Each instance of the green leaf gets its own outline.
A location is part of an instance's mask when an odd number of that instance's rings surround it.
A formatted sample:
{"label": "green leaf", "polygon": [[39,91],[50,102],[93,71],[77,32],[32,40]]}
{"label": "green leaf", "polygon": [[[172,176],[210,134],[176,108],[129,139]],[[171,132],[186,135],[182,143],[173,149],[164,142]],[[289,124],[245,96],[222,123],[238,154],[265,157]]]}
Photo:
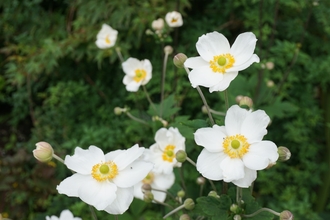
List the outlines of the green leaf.
{"label": "green leaf", "polygon": [[205,197],[201,197],[197,199],[197,205],[198,209],[202,210],[205,216],[209,217],[212,219],[227,219],[228,215],[228,212],[231,202],[230,198],[226,195],[222,195],[220,198],[210,197],[212,196]]}

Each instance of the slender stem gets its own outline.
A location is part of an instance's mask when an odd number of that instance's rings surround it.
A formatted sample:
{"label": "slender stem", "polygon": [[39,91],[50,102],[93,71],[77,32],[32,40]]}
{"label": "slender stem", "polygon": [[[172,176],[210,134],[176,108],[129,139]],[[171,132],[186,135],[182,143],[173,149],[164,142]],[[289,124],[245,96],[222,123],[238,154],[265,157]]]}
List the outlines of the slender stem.
{"label": "slender stem", "polygon": [[89,207],[93,220],[97,220],[97,217],[93,208],[90,204]]}
{"label": "slender stem", "polygon": [[174,208],[172,206],[166,203],[164,203],[160,201],[153,199],[153,201],[159,204],[166,206],[170,208]]}
{"label": "slender stem", "polygon": [[164,88],[165,82],[166,70],[168,58],[169,53],[165,53],[163,64],[162,74],[161,87],[161,104],[160,113],[160,117],[162,117],[163,106],[164,94]]}
{"label": "slender stem", "polygon": [[177,200],[176,199],[172,194],[165,190],[163,190],[152,188],[153,191],[156,191],[165,193],[170,196],[173,200]]}
{"label": "slender stem", "polygon": [[183,170],[184,172],[183,167],[182,165],[179,170],[180,179],[182,184],[182,187],[184,191],[187,191],[186,188],[184,176]]}
{"label": "slender stem", "polygon": [[237,186],[236,193],[236,201],[239,207],[241,206],[242,196],[242,188],[241,188]]}
{"label": "slender stem", "polygon": [[267,211],[277,216],[281,216],[279,215],[281,214],[271,209],[267,208],[262,208],[257,211],[251,214],[243,215],[243,217],[248,217],[246,218],[252,217],[260,213],[260,212]]}
{"label": "slender stem", "polygon": [[217,191],[217,190],[213,182],[213,181],[208,179],[209,182],[212,188],[216,193]]}
{"label": "slender stem", "polygon": [[114,215],[114,219],[117,220],[118,220],[118,215]]}
{"label": "slender stem", "polygon": [[175,213],[180,210],[184,208],[184,204],[181,205],[174,209],[173,210],[163,217],[163,219],[164,219]]}
{"label": "slender stem", "polygon": [[145,121],[134,116],[130,113],[129,112],[125,112],[127,116],[133,120],[138,122],[149,126],[149,124]]}
{"label": "slender stem", "polygon": [[213,114],[223,116],[227,115],[223,112],[216,111],[210,108],[209,111]]}
{"label": "slender stem", "polygon": [[196,166],[196,163],[188,157],[186,157],[186,160],[194,166]]}
{"label": "slender stem", "polygon": [[227,88],[224,92],[225,106],[227,111],[229,108],[228,94]]}
{"label": "slender stem", "polygon": [[53,158],[64,164],[64,160],[55,154],[53,154]]}
{"label": "slender stem", "polygon": [[119,47],[116,47],[115,50],[119,58],[121,63],[125,62],[124,61],[124,60]]}
{"label": "slender stem", "polygon": [[148,93],[144,85],[142,85],[143,89],[144,92],[148,101],[154,110],[156,114],[157,116],[157,113],[158,115],[157,110]]}
{"label": "slender stem", "polygon": [[204,184],[203,184],[201,185],[200,186],[200,192],[199,196],[201,197],[203,192]]}
{"label": "slender stem", "polygon": [[228,183],[227,183],[223,181],[222,186],[222,192],[223,194],[227,194],[228,188]]}

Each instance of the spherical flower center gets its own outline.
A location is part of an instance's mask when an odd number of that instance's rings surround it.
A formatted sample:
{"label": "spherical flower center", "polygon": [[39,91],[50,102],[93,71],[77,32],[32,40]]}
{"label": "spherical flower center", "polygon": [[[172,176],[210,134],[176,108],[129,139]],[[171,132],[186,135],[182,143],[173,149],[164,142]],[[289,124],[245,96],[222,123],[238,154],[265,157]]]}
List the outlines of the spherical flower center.
{"label": "spherical flower center", "polygon": [[231,158],[241,158],[248,152],[250,145],[247,141],[247,140],[244,135],[236,134],[238,135],[229,136],[224,139],[223,143],[224,153],[225,153]]}
{"label": "spherical flower center", "polygon": [[112,161],[107,161],[109,162],[100,163],[93,166],[91,176],[98,181],[104,181],[110,179],[112,179],[118,175],[118,169],[116,164]]}
{"label": "spherical flower center", "polygon": [[151,172],[147,173],[149,174],[141,181],[145,184],[151,184],[154,180],[154,174]]}
{"label": "spherical flower center", "polygon": [[134,81],[139,82],[145,78],[147,74],[145,70],[141,69],[136,69],[135,71],[135,75],[133,79]]}
{"label": "spherical flower center", "polygon": [[213,60],[210,61],[210,68],[214,71],[212,72],[225,73],[227,69],[232,67],[235,62],[235,61],[234,57],[230,54],[224,54],[216,56],[215,57],[214,55]]}
{"label": "spherical flower center", "polygon": [[174,145],[168,145],[164,150],[164,151],[162,155],[162,159],[165,161],[169,162],[173,162],[174,157],[175,159],[175,155],[174,151],[175,147]]}
{"label": "spherical flower center", "polygon": [[178,21],[178,19],[176,18],[172,18],[171,21],[171,23],[174,23]]}
{"label": "spherical flower center", "polygon": [[109,38],[109,35],[107,35],[105,39],[105,42],[108,44],[112,43],[111,42]]}

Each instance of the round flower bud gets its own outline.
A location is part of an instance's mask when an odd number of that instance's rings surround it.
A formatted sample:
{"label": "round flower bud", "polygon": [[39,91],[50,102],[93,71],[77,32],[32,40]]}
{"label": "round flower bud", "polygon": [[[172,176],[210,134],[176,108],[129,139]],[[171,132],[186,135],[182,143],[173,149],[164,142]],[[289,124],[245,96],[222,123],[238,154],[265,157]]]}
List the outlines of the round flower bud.
{"label": "round flower bud", "polygon": [[208,111],[206,106],[204,104],[201,109],[202,111],[202,113],[207,114],[208,114]]}
{"label": "round flower bud", "polygon": [[291,155],[291,153],[289,149],[283,146],[279,146],[281,147],[278,147],[279,161],[286,161],[290,159]]}
{"label": "round flower bud", "polygon": [[147,29],[145,33],[147,34],[145,35],[153,35],[155,33],[149,29]]}
{"label": "round flower bud", "polygon": [[187,155],[185,151],[181,150],[179,150],[176,154],[176,160],[181,163],[185,162],[185,161],[187,157]]}
{"label": "round flower bud", "polygon": [[220,197],[217,193],[216,191],[211,191],[208,193],[208,197],[209,196],[217,198],[221,198]]}
{"label": "round flower bud", "polygon": [[180,216],[179,220],[190,220],[191,219],[189,215],[188,214],[184,214]]}
{"label": "round flower bud", "polygon": [[49,143],[45,142],[39,142],[37,143],[36,144],[36,148],[33,152],[34,157],[41,162],[46,162],[50,161],[53,157],[54,152],[52,147]]}
{"label": "round flower bud", "polygon": [[274,85],[274,81],[270,80],[268,80],[267,83],[267,87],[272,88]]}
{"label": "round flower bud", "polygon": [[115,115],[121,115],[122,113],[127,111],[127,109],[125,108],[115,107],[114,110]]}
{"label": "round flower bud", "polygon": [[234,213],[238,213],[239,209],[239,206],[236,204],[232,204],[230,207],[230,211]]}
{"label": "round flower bud", "polygon": [[294,218],[293,214],[289,211],[287,210],[283,211],[280,213],[280,220],[293,220]]}
{"label": "round flower bud", "polygon": [[164,53],[169,55],[170,54],[174,53],[173,52],[173,48],[170,46],[168,45],[164,47]]}
{"label": "round flower bud", "polygon": [[147,191],[143,193],[145,194],[144,195],[143,200],[148,203],[152,202],[154,198],[154,196],[151,191]]}
{"label": "round flower bud", "polygon": [[242,95],[238,95],[235,99],[235,100],[238,105],[243,97]]}
{"label": "round flower bud", "polygon": [[177,196],[181,198],[183,198],[185,195],[185,191],[181,190],[177,192]]}
{"label": "round flower bud", "polygon": [[245,106],[244,105],[249,107],[251,109],[253,105],[253,102],[251,98],[246,96],[243,96],[239,101],[239,105],[241,106]]}
{"label": "round flower bud", "polygon": [[173,59],[173,62],[175,66],[179,68],[183,68],[184,66],[184,62],[186,61],[187,57],[185,54],[181,53],[180,53],[176,55],[175,55]]}
{"label": "round flower bud", "polygon": [[195,206],[195,205],[194,201],[190,198],[187,198],[184,202],[184,208],[188,210],[192,210]]}
{"label": "round flower bud", "polygon": [[161,18],[158,19],[153,21],[151,26],[153,26],[151,27],[155,30],[162,30],[164,27],[164,20]]}
{"label": "round flower bud", "polygon": [[268,70],[272,70],[274,67],[274,63],[269,61],[268,63],[267,61],[265,65]]}
{"label": "round flower bud", "polygon": [[240,215],[235,215],[233,218],[233,220],[241,220],[242,219]]}
{"label": "round flower bud", "polygon": [[204,177],[199,177],[196,179],[196,183],[199,185],[204,185],[206,181]]}
{"label": "round flower bud", "polygon": [[146,183],[141,186],[143,187],[141,187],[143,192],[149,191],[153,190],[152,189],[150,184],[146,184]]}

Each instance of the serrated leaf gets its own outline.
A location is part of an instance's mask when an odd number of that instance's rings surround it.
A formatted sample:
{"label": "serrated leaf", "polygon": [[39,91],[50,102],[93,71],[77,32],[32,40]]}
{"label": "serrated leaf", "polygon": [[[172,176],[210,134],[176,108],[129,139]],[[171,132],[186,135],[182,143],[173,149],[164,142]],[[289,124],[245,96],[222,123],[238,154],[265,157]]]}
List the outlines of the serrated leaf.
{"label": "serrated leaf", "polygon": [[224,195],[222,199],[222,196],[220,199],[213,197],[207,196],[209,197],[201,197],[197,199],[197,205],[203,212],[206,216],[211,217],[211,219],[227,219],[228,215],[228,211],[230,204],[230,199],[228,196]]}

